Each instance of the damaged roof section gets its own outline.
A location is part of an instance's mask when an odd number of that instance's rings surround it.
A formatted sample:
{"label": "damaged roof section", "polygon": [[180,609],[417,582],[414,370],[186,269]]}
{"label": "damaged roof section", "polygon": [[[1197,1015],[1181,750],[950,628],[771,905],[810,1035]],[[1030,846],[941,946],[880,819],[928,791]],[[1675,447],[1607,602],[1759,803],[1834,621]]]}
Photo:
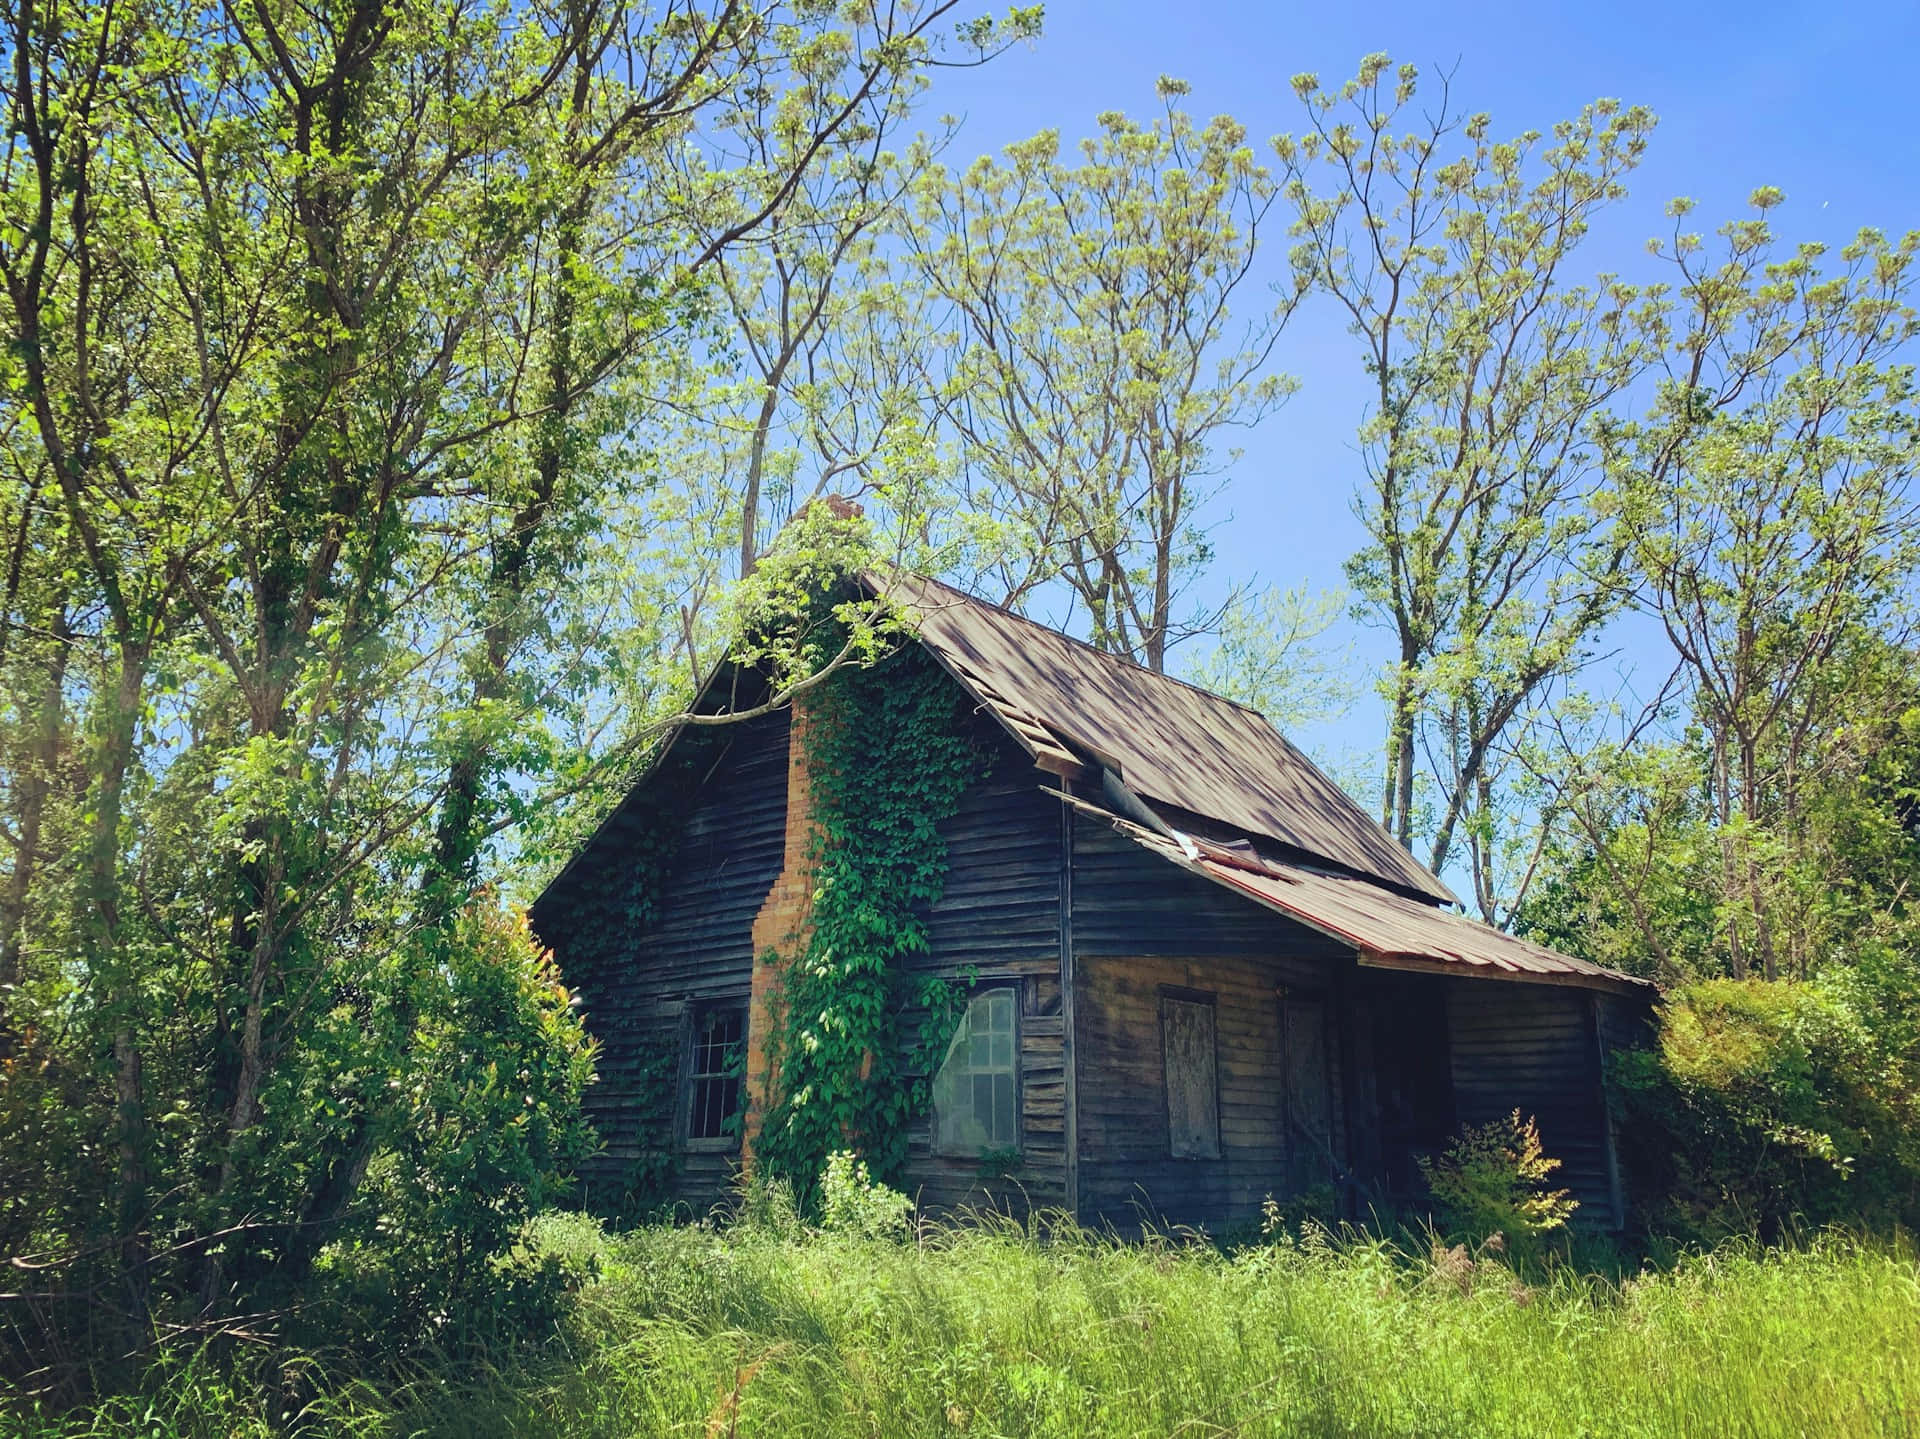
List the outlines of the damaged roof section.
{"label": "damaged roof section", "polygon": [[1104,767],[1149,804],[1198,815],[1238,831],[1265,838],[1377,883],[1443,903],[1456,902],[1452,893],[1257,711],[1138,665],[925,577],[896,571],[866,576],[873,589],[913,613],[920,642],[1004,725],[1041,768],[1068,777],[1094,777]]}
{"label": "damaged roof section", "polygon": [[1537,945],[1459,913],[1389,891],[1368,881],[1277,859],[1244,841],[1227,845],[1168,828],[1152,829],[1063,793],[1060,798],[1158,856],[1353,948],[1364,966],[1568,985],[1627,993],[1652,993],[1653,983]]}
{"label": "damaged roof section", "polygon": [[1041,769],[1092,785],[1100,805],[1064,792],[1060,797],[1161,857],[1349,946],[1362,965],[1646,993],[1652,984],[1534,944],[1442,906],[1458,903],[1446,886],[1255,710],[1132,663],[926,577],[898,571],[865,576],[872,589],[910,611],[920,641],[1029,753]]}

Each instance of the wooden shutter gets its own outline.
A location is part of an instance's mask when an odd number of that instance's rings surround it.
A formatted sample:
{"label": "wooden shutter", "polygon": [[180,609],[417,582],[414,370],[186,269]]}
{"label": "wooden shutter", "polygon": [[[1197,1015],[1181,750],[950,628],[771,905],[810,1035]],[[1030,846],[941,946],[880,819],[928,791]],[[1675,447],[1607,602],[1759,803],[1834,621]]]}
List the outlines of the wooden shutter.
{"label": "wooden shutter", "polygon": [[1161,1013],[1171,1155],[1176,1158],[1219,1159],[1220,1145],[1216,1056],[1216,1008],[1211,1000],[1162,996]]}

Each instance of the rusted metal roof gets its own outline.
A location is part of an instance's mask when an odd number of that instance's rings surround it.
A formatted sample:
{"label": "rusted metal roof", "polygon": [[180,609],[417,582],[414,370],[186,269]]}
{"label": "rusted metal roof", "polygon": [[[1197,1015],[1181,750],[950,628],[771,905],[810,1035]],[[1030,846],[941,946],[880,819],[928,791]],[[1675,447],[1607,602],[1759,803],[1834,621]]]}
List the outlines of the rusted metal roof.
{"label": "rusted metal roof", "polygon": [[1035,622],[924,577],[899,571],[867,575],[871,586],[915,614],[920,641],[1002,723],[1043,769],[1065,775],[1083,775],[1092,766],[1107,766],[1138,796],[1284,845],[1374,880],[1451,903],[1452,892],[1257,712],[1245,706],[1102,651]]}
{"label": "rusted metal roof", "polygon": [[1461,914],[1383,889],[1367,880],[1335,874],[1261,855],[1251,845],[1223,845],[1180,832],[1158,833],[1082,801],[1068,799],[1078,809],[1111,823],[1116,831],[1170,861],[1354,948],[1361,965],[1498,979],[1567,985],[1651,995],[1654,984],[1529,942]]}

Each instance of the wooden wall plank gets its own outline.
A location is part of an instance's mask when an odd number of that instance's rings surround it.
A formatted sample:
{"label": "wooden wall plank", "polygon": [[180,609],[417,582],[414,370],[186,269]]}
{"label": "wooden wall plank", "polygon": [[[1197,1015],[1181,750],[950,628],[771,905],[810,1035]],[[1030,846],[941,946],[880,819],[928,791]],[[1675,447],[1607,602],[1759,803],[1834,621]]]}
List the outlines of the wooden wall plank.
{"label": "wooden wall plank", "polygon": [[[724,1197],[739,1163],[737,1152],[686,1149],[678,1083],[673,1086],[671,1115],[649,1110],[643,1102],[646,1069],[664,1062],[679,1074],[682,1017],[703,1002],[747,1001],[753,962],[751,925],[783,861],[789,715],[783,710],[724,730],[723,749],[691,803],[652,926],[634,935],[629,948],[608,966],[588,966],[573,954],[564,904],[543,917],[541,940],[553,946],[563,974],[584,1000],[587,1027],[602,1043],[598,1082],[587,1090],[585,1105],[604,1146],[580,1171],[590,1202],[616,1206],[641,1153],[663,1132],[672,1135],[675,1169],[668,1197],[693,1213],[703,1212]],[[633,863],[615,830],[588,857],[592,868],[570,880],[577,885],[621,885]]]}
{"label": "wooden wall plank", "polygon": [[[1081,1069],[1077,1103],[1081,1202],[1085,1221],[1130,1231],[1144,1222],[1220,1226],[1254,1222],[1264,1197],[1290,1193],[1286,1052],[1280,1030],[1278,985],[1326,983],[1325,961],[1297,958],[1101,956],[1077,954],[1076,1043]],[[1161,1016],[1162,988],[1213,995],[1216,1020],[1219,1157],[1175,1157],[1170,1130]]]}
{"label": "wooden wall plank", "polygon": [[1537,1119],[1544,1152],[1563,1161],[1554,1181],[1570,1190],[1581,1205],[1576,1222],[1616,1224],[1609,1171],[1596,1039],[1587,992],[1550,986],[1486,983],[1463,980],[1447,984],[1447,1001],[1456,1107],[1461,1125],[1484,1124],[1518,1110]]}

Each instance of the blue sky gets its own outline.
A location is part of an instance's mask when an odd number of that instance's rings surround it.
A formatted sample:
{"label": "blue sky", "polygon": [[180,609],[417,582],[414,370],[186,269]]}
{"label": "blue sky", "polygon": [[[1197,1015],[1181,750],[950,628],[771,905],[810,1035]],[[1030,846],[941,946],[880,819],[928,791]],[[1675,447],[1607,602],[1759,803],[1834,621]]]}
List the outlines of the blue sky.
{"label": "blue sky", "polygon": [[[1660,118],[1648,157],[1630,181],[1631,195],[1589,239],[1585,269],[1633,271],[1647,238],[1664,231],[1663,205],[1676,194],[1697,199],[1699,229],[1743,213],[1746,195],[1763,183],[1784,188],[1790,202],[1774,215],[1783,237],[1842,243],[1864,224],[1899,233],[1920,225],[1920,3],[1457,6],[1395,3],[1340,7],[1210,3],[1050,3],[1043,38],[976,70],[942,74],[929,98],[931,108],[966,120],[950,159],[957,162],[1051,126],[1070,141],[1088,133],[1101,109],[1152,114],[1157,75],[1186,79],[1194,114],[1233,113],[1259,138],[1299,126],[1290,76],[1313,70],[1329,85],[1351,74],[1362,55],[1381,50],[1428,73],[1453,69],[1456,102],[1492,114],[1496,135],[1549,125],[1603,95],[1649,106]],[[1366,394],[1353,344],[1323,311],[1298,317],[1282,340],[1278,364],[1303,382],[1299,395],[1242,441],[1245,453],[1219,508],[1217,584],[1257,576],[1279,584],[1335,585],[1361,536],[1349,504],[1358,471],[1353,439]],[[1336,734],[1301,736],[1323,753],[1373,746],[1379,720],[1368,703]],[[1370,669],[1384,653],[1380,634],[1356,632],[1356,662]],[[1622,662],[1659,663],[1629,631]],[[1286,247],[1278,236],[1270,251],[1277,275]]]}

